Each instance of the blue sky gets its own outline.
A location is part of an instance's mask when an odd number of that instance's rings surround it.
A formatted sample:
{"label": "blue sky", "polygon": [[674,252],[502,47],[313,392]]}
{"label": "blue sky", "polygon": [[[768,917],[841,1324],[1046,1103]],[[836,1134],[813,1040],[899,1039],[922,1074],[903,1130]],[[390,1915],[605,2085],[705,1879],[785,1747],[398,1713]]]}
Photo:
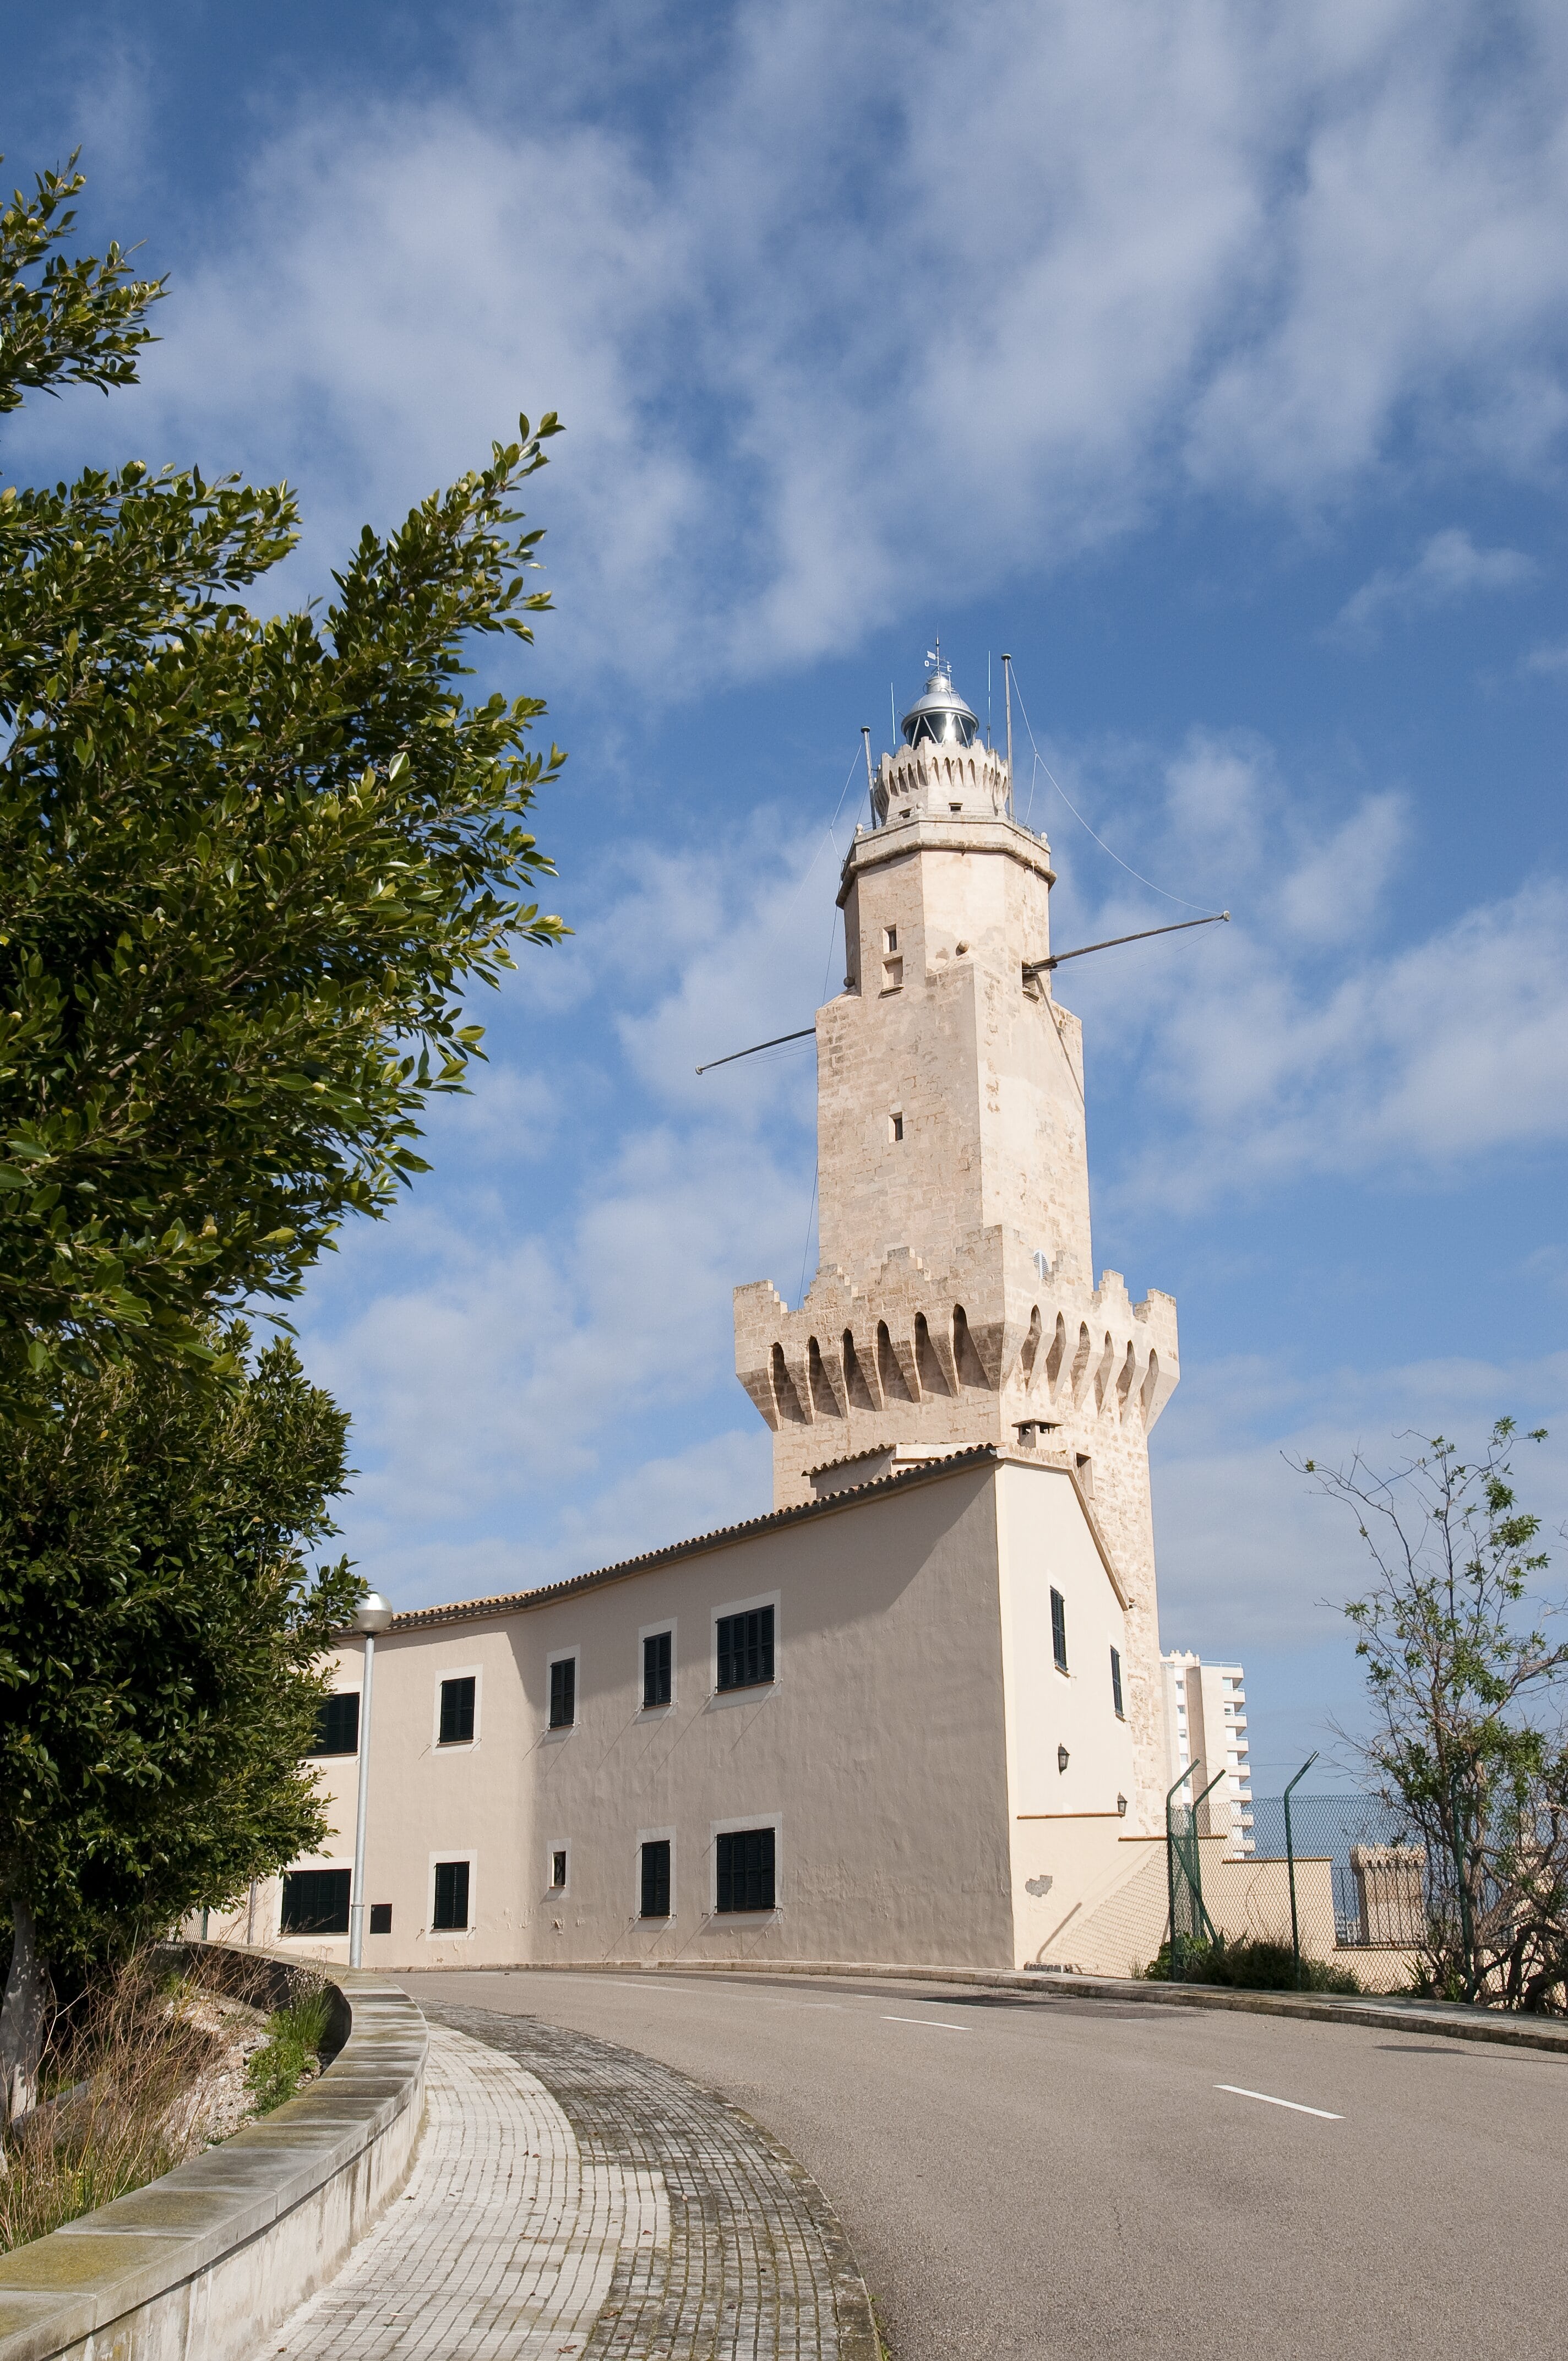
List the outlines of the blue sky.
{"label": "blue sky", "polygon": [[936,628],[972,702],[1007,646],[1043,762],[1139,884],[1078,824],[1024,745],[1019,791],[1056,852],[1058,943],[1226,904],[1235,923],[1083,963],[1062,989],[1086,1023],[1097,1261],[1179,1297],[1184,1378],[1154,1440],[1164,1639],[1246,1662],[1260,1793],[1356,1708],[1356,1671],[1334,1603],[1355,1587],[1355,1546],[1280,1455],[1390,1454],[1407,1427],[1475,1436],[1503,1410],[1555,1432],[1526,1462],[1530,1496],[1556,1526],[1568,1512],[1563,1141],[1568,1126],[1568,847],[1565,843],[1568,20],[1549,6],[1321,0],[1280,13],[1227,5],[729,5],[93,6],[8,8],[0,136],[14,177],[83,147],[88,234],[117,236],[173,280],[141,390],[39,405],[6,429],[5,470],[24,477],[132,455],[295,482],[309,532],[276,597],[313,596],[365,518],[382,525],[547,406],[568,423],[531,501],[558,609],[497,676],[545,697],[571,766],[538,818],[574,939],[486,998],[492,1065],[430,1128],[435,1170],[389,1224],[347,1235],[304,1306],[308,1365],[354,1410],[358,1479],[345,1530],[365,1572],[408,1604],[526,1586],[765,1508],[768,1438],[730,1374],[729,1288],[771,1276],[793,1300],[808,1257],[814,1088],[809,1045],[697,1082],[697,1060],[807,1021],[837,964],[832,899],[862,719],[886,741],[889,679],[907,694]]}

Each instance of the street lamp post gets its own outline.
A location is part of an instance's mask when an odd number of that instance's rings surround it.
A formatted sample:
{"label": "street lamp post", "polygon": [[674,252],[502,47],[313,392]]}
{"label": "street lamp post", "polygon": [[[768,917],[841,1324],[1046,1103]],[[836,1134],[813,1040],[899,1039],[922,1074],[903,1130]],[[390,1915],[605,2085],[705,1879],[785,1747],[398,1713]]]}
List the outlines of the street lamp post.
{"label": "street lamp post", "polygon": [[359,1719],[357,1800],[350,1910],[350,1967],[362,1967],[365,1927],[365,1856],[375,1637],[387,1630],[393,1618],[393,1609],[381,1595],[371,1589],[360,1604],[355,1618],[355,1629],[363,1635],[365,1643]]}

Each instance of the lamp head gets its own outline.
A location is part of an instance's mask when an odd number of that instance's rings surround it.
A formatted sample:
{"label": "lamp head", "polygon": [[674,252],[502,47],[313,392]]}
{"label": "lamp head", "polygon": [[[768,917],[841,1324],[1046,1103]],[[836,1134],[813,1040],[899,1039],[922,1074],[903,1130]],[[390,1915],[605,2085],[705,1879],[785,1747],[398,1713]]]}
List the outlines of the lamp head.
{"label": "lamp head", "polygon": [[1058,1744],[1057,1754],[1058,1773],[1065,1773],[1070,1758],[1069,1751],[1065,1744]]}
{"label": "lamp head", "polygon": [[389,1603],[377,1591],[373,1589],[367,1592],[356,1611],[354,1625],[356,1631],[367,1636],[378,1636],[386,1631],[393,1620],[394,1610]]}

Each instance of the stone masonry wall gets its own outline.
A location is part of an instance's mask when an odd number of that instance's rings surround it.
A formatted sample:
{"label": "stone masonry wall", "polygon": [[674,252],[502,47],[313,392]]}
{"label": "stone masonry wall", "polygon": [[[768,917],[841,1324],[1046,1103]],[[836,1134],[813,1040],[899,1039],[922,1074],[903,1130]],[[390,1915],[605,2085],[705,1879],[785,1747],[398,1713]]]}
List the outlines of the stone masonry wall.
{"label": "stone masonry wall", "polygon": [[984,1444],[1067,1456],[1090,1498],[1127,1598],[1127,1709],[1137,1753],[1140,1819],[1155,1813],[1162,1791],[1165,1736],[1146,1438],[1179,1378],[1175,1302],[1157,1291],[1135,1305],[1116,1272],[1093,1284],[1080,1027],[1027,965],[1048,955],[1049,847],[1007,815],[1004,766],[973,758],[905,754],[883,765],[878,795],[889,824],[858,836],[844,866],[847,988],[817,1013],[820,1267],[801,1308],[792,1312],[767,1281],[735,1291],[737,1375],[774,1434],[774,1506],[810,1499],[813,1470],[895,1444],[938,1453]]}

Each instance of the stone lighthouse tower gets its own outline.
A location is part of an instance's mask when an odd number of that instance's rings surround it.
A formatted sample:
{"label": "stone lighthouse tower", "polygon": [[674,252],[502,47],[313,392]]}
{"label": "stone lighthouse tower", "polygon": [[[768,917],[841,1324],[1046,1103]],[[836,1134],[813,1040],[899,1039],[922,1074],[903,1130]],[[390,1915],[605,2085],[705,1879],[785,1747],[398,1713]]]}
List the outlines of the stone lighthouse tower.
{"label": "stone lighthouse tower", "polygon": [[798,1312],[765,1280],[735,1290],[737,1375],[774,1434],[774,1507],[784,1508],[977,1444],[1068,1465],[1109,1554],[1126,1606],[1128,1708],[1145,1798],[1160,1784],[1162,1711],[1146,1436],[1178,1381],[1176,1304],[1159,1292],[1135,1305],[1117,1272],[1093,1278],[1080,1026],[1050,988],[1050,848],[1014,817],[1008,763],[980,741],[975,719],[938,660],[873,784],[876,826],[858,830],[839,885],[848,959],[844,990],[817,1012],[819,1268]]}

